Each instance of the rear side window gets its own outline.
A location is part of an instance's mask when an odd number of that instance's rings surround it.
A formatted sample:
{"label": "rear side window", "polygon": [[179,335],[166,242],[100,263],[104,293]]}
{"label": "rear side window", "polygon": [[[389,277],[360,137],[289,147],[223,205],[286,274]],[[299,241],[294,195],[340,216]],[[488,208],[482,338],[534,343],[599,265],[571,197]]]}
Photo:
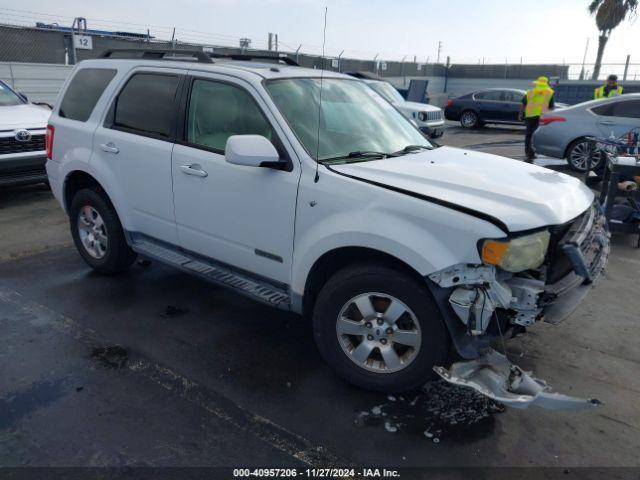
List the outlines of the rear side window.
{"label": "rear side window", "polygon": [[79,70],[75,75],[69,84],[62,100],[58,115],[62,117],[84,122],[88,120],[97,102],[104,91],[117,72],[115,69],[89,68]]}
{"label": "rear side window", "polygon": [[139,73],[131,77],[117,98],[114,114],[114,126],[135,133],[144,134],[155,137],[171,138],[176,116],[176,108],[175,101],[178,89],[179,77],[175,75],[148,73]]}
{"label": "rear side window", "polygon": [[501,100],[502,92],[500,91],[491,91],[487,92],[482,92],[475,94],[475,99],[478,100],[482,100],[499,101]]}

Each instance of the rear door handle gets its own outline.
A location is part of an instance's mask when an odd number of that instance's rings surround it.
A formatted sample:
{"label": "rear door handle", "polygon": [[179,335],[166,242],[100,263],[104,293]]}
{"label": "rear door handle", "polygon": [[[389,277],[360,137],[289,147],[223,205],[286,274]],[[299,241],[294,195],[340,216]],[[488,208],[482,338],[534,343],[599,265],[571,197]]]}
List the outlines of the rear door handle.
{"label": "rear door handle", "polygon": [[188,175],[196,176],[201,177],[205,177],[209,176],[207,172],[201,169],[200,165],[196,164],[191,164],[193,165],[183,165],[178,168],[184,173]]}
{"label": "rear door handle", "polygon": [[101,150],[108,153],[117,154],[119,153],[119,149],[114,143],[110,142],[108,143],[99,145]]}

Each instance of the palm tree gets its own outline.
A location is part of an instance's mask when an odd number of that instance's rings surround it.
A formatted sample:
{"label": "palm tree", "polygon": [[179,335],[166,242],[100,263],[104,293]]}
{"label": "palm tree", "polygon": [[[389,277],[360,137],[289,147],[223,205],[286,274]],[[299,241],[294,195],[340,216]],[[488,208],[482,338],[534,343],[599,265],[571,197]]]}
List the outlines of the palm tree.
{"label": "palm tree", "polygon": [[612,30],[618,26],[626,19],[634,16],[638,7],[639,0],[592,0],[588,8],[590,13],[595,16],[597,28],[600,31],[597,55],[593,73],[592,80],[597,80],[600,73],[602,59],[605,47]]}

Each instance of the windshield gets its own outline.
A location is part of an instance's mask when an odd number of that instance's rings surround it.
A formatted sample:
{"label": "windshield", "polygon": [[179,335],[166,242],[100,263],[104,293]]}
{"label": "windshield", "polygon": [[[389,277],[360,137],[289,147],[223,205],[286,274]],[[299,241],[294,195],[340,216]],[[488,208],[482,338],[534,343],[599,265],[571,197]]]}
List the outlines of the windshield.
{"label": "windshield", "polygon": [[[355,152],[385,152],[389,154],[403,150],[409,145],[430,148],[431,144],[426,139],[417,129],[386,101],[369,88],[366,84],[356,80],[325,78],[322,82],[322,109],[319,113],[320,78],[294,78],[269,80],[266,86],[276,105],[311,157],[320,161],[349,155]],[[321,138],[318,143],[318,132]]]}
{"label": "windshield", "polygon": [[6,85],[0,81],[0,106],[11,106],[23,104],[25,102],[21,98]]}
{"label": "windshield", "polygon": [[398,91],[390,84],[385,82],[373,82],[367,84],[380,95],[384,97],[385,99],[391,103],[404,103],[405,101]]}

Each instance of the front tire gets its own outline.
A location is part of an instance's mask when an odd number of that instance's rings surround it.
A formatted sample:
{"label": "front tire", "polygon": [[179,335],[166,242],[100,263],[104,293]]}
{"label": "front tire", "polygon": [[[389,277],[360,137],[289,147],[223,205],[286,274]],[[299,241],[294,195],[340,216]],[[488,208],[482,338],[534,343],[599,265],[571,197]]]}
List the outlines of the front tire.
{"label": "front tire", "polygon": [[461,114],[460,122],[462,127],[468,129],[473,129],[479,127],[480,125],[479,119],[477,113],[471,110],[466,110]]}
{"label": "front tire", "polygon": [[69,214],[72,236],[76,247],[85,262],[95,270],[104,274],[113,274],[126,270],[135,260],[137,255],[126,243],[123,230],[116,212],[105,193],[101,189],[87,188],[78,191],[73,198]]}
{"label": "front tire", "polygon": [[566,157],[569,167],[573,170],[582,173],[597,169],[602,160],[601,155],[594,153],[594,145],[583,137],[572,142],[567,149],[567,153]]}
{"label": "front tire", "polygon": [[337,273],[327,282],[318,295],[313,314],[314,336],[319,349],[326,362],[343,378],[354,385],[370,390],[390,393],[405,391],[419,386],[436,376],[433,370],[434,365],[442,365],[447,359],[450,341],[445,325],[427,287],[403,272],[391,267],[362,264],[347,267]]}

